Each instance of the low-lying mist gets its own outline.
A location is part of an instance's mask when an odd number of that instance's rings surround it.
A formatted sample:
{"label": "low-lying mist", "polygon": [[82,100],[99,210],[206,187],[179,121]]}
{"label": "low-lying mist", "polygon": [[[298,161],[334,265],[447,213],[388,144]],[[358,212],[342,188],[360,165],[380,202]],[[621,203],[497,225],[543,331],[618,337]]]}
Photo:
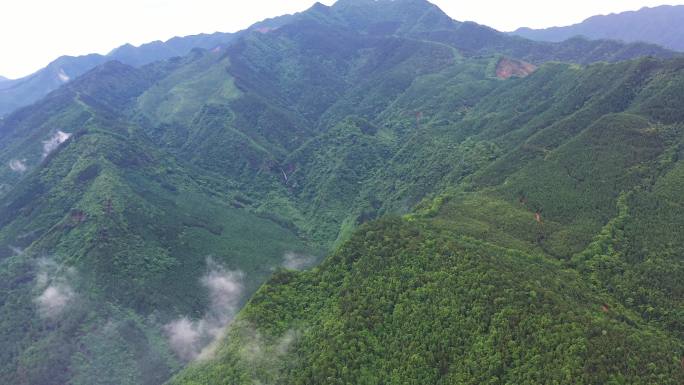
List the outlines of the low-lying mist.
{"label": "low-lying mist", "polygon": [[71,283],[76,274],[74,270],[70,268],[63,269],[53,261],[49,259],[42,259],[38,261],[39,266],[39,270],[36,281],[36,291],[40,293],[34,300],[38,308],[38,312],[42,318],[54,319],[59,317],[65,310],[76,298],[76,294]]}
{"label": "low-lying mist", "polygon": [[63,132],[64,131],[59,130],[52,135],[49,139],[43,141],[43,158],[47,157],[48,155],[56,149],[63,143],[70,138],[72,134]]}
{"label": "low-lying mist", "polygon": [[189,361],[210,356],[212,352],[210,346],[222,336],[226,327],[232,320],[239,309],[240,301],[244,293],[244,274],[239,271],[227,270],[209,258],[207,261],[208,271],[201,279],[202,285],[208,289],[210,298],[210,306],[200,320],[192,320],[187,317],[182,317],[166,324],[164,328],[168,336],[171,347],[182,360]]}
{"label": "low-lying mist", "polygon": [[299,254],[294,252],[287,252],[284,256],[282,266],[287,269],[294,270],[303,270],[307,268],[312,267],[315,263],[317,259],[315,256]]}

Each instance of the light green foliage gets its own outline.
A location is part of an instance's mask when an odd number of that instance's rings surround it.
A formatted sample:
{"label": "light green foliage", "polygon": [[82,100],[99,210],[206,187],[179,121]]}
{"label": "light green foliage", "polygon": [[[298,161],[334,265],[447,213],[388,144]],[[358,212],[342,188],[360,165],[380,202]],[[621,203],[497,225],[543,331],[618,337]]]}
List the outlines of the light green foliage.
{"label": "light green foliage", "polygon": [[[410,224],[398,219],[386,219],[362,228],[315,271],[304,273],[278,272],[252,299],[213,360],[194,365],[172,380],[171,384],[312,383],[433,383],[437,384],[524,383],[652,383],[677,384],[683,379],[677,354],[682,350],[681,342],[646,324],[640,318],[585,282],[577,272],[564,269],[556,262],[458,235],[443,222],[439,228],[432,227],[431,221],[418,220]],[[268,348],[289,335],[295,338],[281,355]],[[246,354],[244,348],[262,344],[257,354]],[[269,359],[269,371],[257,365]]]}
{"label": "light green foliage", "polygon": [[140,109],[148,119],[162,124],[169,123],[189,124],[195,113],[205,104],[224,104],[237,97],[240,93],[235,87],[232,79],[226,74],[230,63],[219,53],[205,55],[197,60],[189,60],[188,65],[182,66],[145,92],[139,99]]}

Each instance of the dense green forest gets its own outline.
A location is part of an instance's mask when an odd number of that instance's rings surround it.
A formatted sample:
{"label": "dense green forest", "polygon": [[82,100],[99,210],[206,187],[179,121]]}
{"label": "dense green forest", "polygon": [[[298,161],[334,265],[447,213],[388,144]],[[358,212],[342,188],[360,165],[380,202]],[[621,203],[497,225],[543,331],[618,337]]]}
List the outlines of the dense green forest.
{"label": "dense green forest", "polygon": [[[446,191],[420,201],[411,215],[381,221],[360,229],[317,269],[300,273],[283,271],[272,278],[252,299],[217,350],[216,358],[192,366],[173,381],[180,384],[250,383],[530,383],[680,383],[684,377],[681,365],[684,313],[681,256],[684,250],[681,192],[682,127],[671,97],[681,78],[683,61],[640,60],[610,65],[598,64],[584,68],[562,64],[546,64],[526,79],[500,83],[456,122],[446,125],[440,115],[407,136],[406,145],[370,176],[368,197],[385,195],[385,206],[399,211],[406,199],[413,200],[430,190]],[[395,181],[391,175],[411,175],[411,179]]]}
{"label": "dense green forest", "polygon": [[181,384],[236,384],[245,383],[424,384],[575,383],[598,384],[678,384],[682,379],[680,358],[681,340],[653,325],[603,291],[584,280],[579,272],[537,253],[505,248],[456,233],[458,220],[440,216],[438,221],[418,217],[385,219],[363,227],[320,267],[308,273],[280,272],[258,291],[233,325],[228,336],[218,348],[214,359],[194,365],[171,382]]}
{"label": "dense green forest", "polygon": [[104,64],[0,121],[0,264],[0,382],[16,384],[314,384],[470,384],[489,383],[680,384],[684,379],[684,209],[681,192],[684,188],[684,58],[656,46],[576,39],[561,43],[540,43],[502,34],[481,25],[453,21],[432,4],[421,0],[380,1],[342,0],[331,7],[318,4],[303,13],[264,21],[223,46],[135,68],[115,61]]}

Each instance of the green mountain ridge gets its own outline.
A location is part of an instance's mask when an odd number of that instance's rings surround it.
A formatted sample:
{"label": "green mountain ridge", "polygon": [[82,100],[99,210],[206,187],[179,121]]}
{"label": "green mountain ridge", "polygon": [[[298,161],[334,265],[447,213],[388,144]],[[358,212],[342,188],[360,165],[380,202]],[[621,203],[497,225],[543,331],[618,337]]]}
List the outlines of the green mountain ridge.
{"label": "green mountain ridge", "polygon": [[[682,139],[680,125],[670,112],[646,107],[656,105],[652,91],[669,86],[644,83],[644,79],[660,83],[665,72],[671,88],[677,81],[672,71],[681,71],[681,61],[663,62],[646,59],[610,65],[600,64],[583,69],[561,64],[546,65],[526,79],[504,83],[476,106],[452,130],[480,122],[462,148],[480,139],[480,150],[490,139],[493,156],[468,177],[447,175],[448,185],[465,190],[424,201],[416,217],[378,223],[361,229],[318,269],[304,273],[282,273],[272,278],[249,303],[212,360],[196,364],[176,378],[173,383],[290,383],[333,382],[367,383],[412,381],[435,383],[530,382],[589,383],[678,383],[683,378],[680,366],[682,321],[681,284],[682,221],[675,219]],[[514,345],[495,345],[500,339],[446,343],[465,323],[490,324],[470,312],[449,316],[427,329],[434,317],[416,318],[424,312],[457,310],[460,306],[449,293],[469,284],[449,284],[447,272],[433,266],[449,256],[471,260],[470,251],[456,251],[443,243],[471,242],[485,242],[477,255],[500,255],[500,247],[519,256],[511,260],[521,263],[529,258],[552,269],[579,275],[568,280],[587,287],[548,289],[552,284],[536,284],[550,295],[598,295],[587,309],[587,318],[577,322],[579,339],[571,337],[566,316],[560,316],[552,347],[582,341],[579,350],[566,349],[554,367],[553,356],[516,356]],[[500,308],[493,294],[480,299],[493,314],[525,323],[511,313],[527,305],[501,296]],[[488,330],[492,335],[529,342],[524,351],[549,352],[542,339],[532,341],[501,324]],[[513,273],[497,265],[476,265],[498,279],[490,286],[501,290],[512,281],[500,277]],[[634,362],[634,340],[664,338],[642,346],[667,346],[660,353],[642,351]],[[478,358],[476,347],[490,348],[493,344],[514,357],[506,359],[492,351]],[[277,353],[282,340],[294,330],[298,340],[284,353]],[[529,284],[549,273],[530,273],[521,268],[518,279]],[[431,304],[422,311],[396,314],[397,305],[410,308],[426,301]],[[607,313],[615,330],[593,329]],[[556,304],[539,317],[555,317],[564,305]],[[472,277],[473,290],[463,295],[473,295],[487,286]],[[464,152],[442,161],[463,162],[468,158]],[[420,190],[421,184],[402,181],[404,188]],[[660,242],[651,240],[653,227],[663,235]],[[494,147],[496,142],[514,144],[509,150]],[[550,111],[540,109],[539,100],[549,100]],[[429,187],[440,183],[440,179],[424,177]],[[445,156],[433,142],[427,151]],[[422,159],[403,160],[401,164],[421,164]],[[435,138],[439,125],[423,136]],[[441,168],[434,164],[420,168],[433,171]],[[467,271],[456,270],[451,277],[461,277]],[[263,357],[248,353],[253,350],[265,351]],[[539,362],[537,375],[529,362]],[[472,350],[452,351],[465,344]],[[438,278],[427,278],[433,267]],[[585,128],[571,134],[569,127]],[[417,283],[411,287],[409,277],[416,277]],[[535,112],[526,114],[525,105]],[[480,364],[491,358],[492,365]]]}
{"label": "green mountain ridge", "polygon": [[585,285],[575,271],[564,269],[545,258],[501,248],[466,237],[458,238],[442,221],[437,229],[422,221],[384,220],[363,228],[319,268],[309,273],[282,272],[261,288],[231,327],[228,337],[218,349],[214,359],[195,364],[170,381],[175,384],[304,383],[625,383],[676,383],[682,379],[678,352],[682,345],[666,334],[644,325],[638,316]]}
{"label": "green mountain ridge", "polygon": [[[580,40],[551,44],[510,37],[476,24],[454,22],[427,1],[345,1],[262,23],[224,47],[136,67],[110,61],[67,84],[32,106],[19,110],[0,122],[0,299],[2,349],[1,382],[24,384],[160,384],[178,373],[171,383],[536,383],[548,378],[556,383],[680,383],[683,324],[681,177],[682,132],[681,97],[684,62],[667,51],[644,46]],[[505,57],[508,63],[532,62],[540,66],[526,77],[501,79],[497,70]],[[309,272],[282,270],[312,263],[331,249],[333,254]]]}
{"label": "green mountain ridge", "polygon": [[[360,28],[365,32],[385,34],[397,33],[418,36],[422,33],[431,33],[430,40],[447,40],[453,45],[457,39],[463,50],[469,49],[467,41],[480,41],[484,38],[499,40],[496,49],[487,52],[508,53],[510,41],[504,34],[473,23],[456,23],[435,6],[426,1],[418,0],[413,2],[403,1],[398,6],[390,1],[372,2],[361,1],[339,2],[330,7],[317,3],[307,11],[273,18],[254,24],[246,30],[235,33],[223,33],[203,34],[181,37],[175,37],[164,42],[156,41],[136,47],[126,44],[113,50],[106,55],[93,54],[76,57],[64,56],[52,62],[46,67],[24,78],[4,81],[0,89],[0,117],[5,116],[18,109],[32,104],[69,81],[110,60],[116,60],[136,67],[178,56],[186,56],[193,48],[210,49],[229,44],[242,34],[256,30],[266,31],[278,28],[298,20],[322,17],[328,22],[340,23],[349,28]],[[529,59],[543,63],[547,51],[554,51],[559,60],[587,63],[599,60],[615,61],[633,57],[636,53],[671,57],[674,53],[646,43],[626,44],[605,41],[599,43],[578,41],[571,45],[537,45],[542,52],[529,52],[529,46],[518,52],[510,51],[511,55],[531,55]],[[385,13],[393,20],[372,17]],[[519,40],[512,45],[529,44],[523,40]],[[487,35],[474,38],[476,34]],[[417,20],[414,15],[420,15]],[[455,27],[462,24],[461,28]]]}
{"label": "green mountain ridge", "polygon": [[212,49],[217,46],[229,43],[235,37],[231,34],[225,33],[214,33],[172,38],[165,42],[157,41],[135,47],[129,44],[119,47],[106,55],[92,54],[74,57],[70,56],[63,56],[48,64],[45,68],[41,69],[30,75],[17,79],[1,81],[0,90],[0,117],[6,116],[22,107],[33,104],[61,86],[91,70],[97,66],[113,60],[120,61],[133,66],[142,66],[156,61],[163,60],[177,56],[185,56],[194,48]]}
{"label": "green mountain ridge", "polygon": [[[150,82],[132,67],[112,63],[71,84],[53,99],[71,98],[69,110],[68,117],[75,116],[83,125],[63,145],[45,158],[39,169],[31,173],[9,192],[2,210],[3,268],[3,298],[21,298],[25,301],[3,303],[3,339],[11,349],[5,349],[3,362],[16,362],[20,370],[3,366],[2,379],[32,383],[70,382],[91,383],[100,381],[97,367],[108,366],[111,383],[160,383],[178,368],[179,363],[170,352],[160,327],[175,314],[199,314],[207,306],[206,291],[199,285],[207,258],[245,272],[247,289],[251,291],[279,264],[285,252],[307,253],[310,249],[289,230],[271,221],[232,207],[200,186],[196,180],[166,155],[154,149],[149,140],[137,133],[114,112],[125,104],[119,98],[136,95],[136,89]],[[61,265],[77,266],[77,277],[70,284],[71,290],[79,294],[79,301],[71,305],[69,314],[57,320],[37,318],[30,297],[38,288],[33,278],[17,281],[13,278],[36,274],[36,257],[51,259]],[[15,347],[35,345],[35,340],[42,341],[39,348],[43,352],[61,352],[59,356],[45,355],[37,358],[41,364],[35,366],[30,350],[14,351]],[[89,81],[94,78],[108,87],[88,91]],[[18,326],[35,317],[37,322],[29,328]],[[269,239],[269,244],[256,247],[261,239]],[[99,350],[107,346],[116,349],[110,353]],[[113,331],[106,328],[109,324],[118,325]],[[151,309],[167,309],[152,314]],[[26,331],[14,333],[19,327]]]}

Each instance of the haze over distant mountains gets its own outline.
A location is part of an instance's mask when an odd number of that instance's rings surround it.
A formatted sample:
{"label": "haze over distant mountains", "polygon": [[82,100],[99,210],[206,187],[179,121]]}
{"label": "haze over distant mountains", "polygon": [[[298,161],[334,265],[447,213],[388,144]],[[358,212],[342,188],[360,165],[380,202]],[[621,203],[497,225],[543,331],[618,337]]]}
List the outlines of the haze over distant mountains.
{"label": "haze over distant mountains", "polygon": [[75,57],[71,56],[63,56],[57,59],[44,68],[28,76],[14,80],[0,78],[0,117],[9,113],[21,107],[31,104],[59,87],[99,65],[112,60],[116,60],[132,66],[140,66],[156,61],[178,56],[184,56],[194,48],[210,49],[222,44],[228,43],[232,38],[232,34],[226,33],[215,33],[173,38],[165,42],[157,41],[135,47],[129,44],[124,45],[105,55],[93,54]]}
{"label": "haze over distant mountains", "polygon": [[[111,60],[117,60],[123,63],[137,67],[157,61],[177,56],[184,56],[194,48],[211,49],[219,45],[226,44],[233,40],[237,34],[225,33],[215,33],[173,38],[165,42],[157,41],[137,47],[127,44],[120,47],[105,55],[93,54],[75,57],[69,56],[60,57],[41,70],[22,78],[13,80],[0,77],[0,118],[23,106],[30,105],[57,88],[83,74],[96,66]],[[557,42],[579,35],[584,35],[591,39],[615,39],[629,42],[644,41],[677,50],[684,50],[683,34],[676,21],[684,15],[684,7],[662,7],[617,15],[606,16],[611,20],[616,17],[615,21],[602,21],[602,15],[587,20],[590,26],[582,29],[581,25],[555,29],[541,30],[520,29],[513,33],[534,40]],[[276,28],[303,16],[302,13],[268,19],[253,25],[246,31],[272,28]],[[467,28],[476,23],[464,23]],[[628,25],[622,32],[620,25]],[[492,34],[498,31],[486,28]],[[313,9],[319,8],[316,4]]]}
{"label": "haze over distant mountains", "polygon": [[593,16],[580,23],[568,26],[539,29],[521,28],[511,33],[516,35],[535,40],[543,41],[558,42],[577,36],[582,36],[592,39],[610,39],[628,42],[636,42],[641,41],[660,45],[669,49],[680,51],[684,51],[684,5],[671,6],[664,5],[651,8],[646,7],[639,10],[607,15]]}

